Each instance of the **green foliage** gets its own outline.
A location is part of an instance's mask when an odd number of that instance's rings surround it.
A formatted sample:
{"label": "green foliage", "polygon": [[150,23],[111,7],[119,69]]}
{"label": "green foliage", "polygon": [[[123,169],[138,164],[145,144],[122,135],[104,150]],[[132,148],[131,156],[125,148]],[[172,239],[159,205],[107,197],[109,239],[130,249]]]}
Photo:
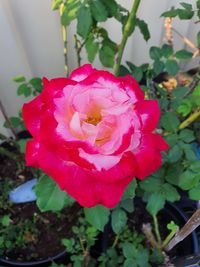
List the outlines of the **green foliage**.
{"label": "green foliage", "polygon": [[118,209],[114,209],[111,214],[111,223],[113,231],[117,234],[121,232],[125,227],[127,222],[127,217],[126,212],[121,209],[117,208]]}
{"label": "green foliage", "polygon": [[91,3],[91,12],[93,17],[95,21],[99,22],[106,21],[106,20],[108,16],[108,14],[107,9],[103,2],[100,0],[92,0]]}
{"label": "green foliage", "polygon": [[105,226],[109,219],[109,215],[110,213],[109,209],[106,208],[102,206],[98,205],[92,208],[84,208],[85,217],[88,222],[94,227],[99,230],[102,231],[104,230],[104,226]]}
{"label": "green foliage", "polygon": [[[80,5],[80,1],[78,0],[69,0],[64,3],[62,8],[61,9],[61,24],[66,27],[66,26],[70,25],[71,22],[77,17],[77,13],[79,9]],[[62,2],[58,1],[57,0],[57,5],[54,6],[59,7]],[[56,8],[52,9],[55,10],[55,9]]]}
{"label": "green foliage", "polygon": [[137,25],[139,29],[144,38],[145,41],[148,41],[150,38],[150,33],[148,27],[148,25],[145,21],[138,18],[136,18],[136,27]]}
{"label": "green foliage", "polygon": [[35,191],[37,198],[37,204],[41,212],[50,211],[58,211],[62,210],[65,206],[73,204],[74,200],[65,192],[61,190],[58,186],[51,178],[46,175],[42,175],[39,180],[36,186],[35,187]]}
{"label": "green foliage", "polygon": [[182,8],[175,9],[173,8],[170,10],[165,12],[160,16],[167,17],[174,17],[178,16],[179,18],[179,19],[183,20],[187,20],[192,18],[195,12],[193,11],[192,6],[191,4],[185,3],[184,2],[180,3],[180,4]]}
{"label": "green foliage", "polygon": [[99,48],[99,44],[94,38],[93,34],[90,34],[86,42],[85,47],[87,52],[88,58],[88,60],[91,64],[94,61],[95,57],[98,52]]}

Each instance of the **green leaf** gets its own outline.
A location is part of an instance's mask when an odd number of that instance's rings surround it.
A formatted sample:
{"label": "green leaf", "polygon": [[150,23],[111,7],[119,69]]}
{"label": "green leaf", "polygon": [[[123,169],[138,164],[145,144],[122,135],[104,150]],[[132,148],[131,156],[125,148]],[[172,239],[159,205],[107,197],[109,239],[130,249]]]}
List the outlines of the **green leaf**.
{"label": "green leaf", "polygon": [[49,211],[59,211],[63,209],[67,204],[71,205],[74,201],[71,197],[67,195],[67,193],[61,190],[58,186],[51,178],[46,175],[42,175],[39,180],[35,187],[35,191],[37,198],[37,205],[42,212]]}
{"label": "green leaf", "polygon": [[181,114],[185,117],[186,116],[192,111],[192,105],[191,101],[187,100],[189,99],[184,99],[181,104],[177,109],[177,112]]}
{"label": "green leaf", "polygon": [[[77,16],[78,11],[80,6],[80,1],[78,0],[68,0],[64,3],[64,7],[61,14],[61,24],[65,27],[69,25]],[[87,17],[84,17],[85,20],[87,20]],[[86,13],[85,16],[88,16]]]}
{"label": "green leaf", "polygon": [[195,140],[195,137],[192,130],[186,129],[182,129],[184,130],[180,131],[179,136],[181,140],[187,143],[190,143]]}
{"label": "green leaf", "polygon": [[132,199],[128,199],[121,201],[119,206],[128,212],[131,213],[134,211],[134,204]]}
{"label": "green leaf", "polygon": [[155,60],[153,64],[153,69],[156,75],[161,74],[159,73],[163,72],[165,66],[163,62],[159,60]]}
{"label": "green leaf", "polygon": [[34,77],[36,78],[32,78],[29,82],[34,88],[37,92],[41,92],[43,88],[42,81],[42,79],[38,77]]}
{"label": "green leaf", "polygon": [[162,56],[161,49],[158,47],[152,46],[150,49],[150,53],[149,51],[151,59],[155,60],[159,60]]}
{"label": "green leaf", "polygon": [[116,44],[114,43],[109,39],[105,39],[102,44],[102,46],[99,52],[99,57],[101,62],[105,67],[112,68],[114,64],[114,59],[116,51]]}
{"label": "green leaf", "polygon": [[122,247],[123,255],[128,259],[135,258],[137,254],[137,250],[134,244],[127,242],[123,243],[122,242]]}
{"label": "green leaf", "polygon": [[25,80],[26,80],[24,76],[18,75],[19,76],[15,76],[11,79],[14,81],[18,83],[25,82]]}
{"label": "green leaf", "polygon": [[186,9],[188,10],[192,10],[192,5],[188,3],[182,2],[179,4]]}
{"label": "green leaf", "polygon": [[148,28],[148,24],[143,20],[141,20],[138,18],[136,18],[136,24],[140,30],[140,31],[143,36],[145,41],[148,41],[150,38],[150,33]]}
{"label": "green leaf", "polygon": [[163,15],[160,16],[165,17],[176,17],[178,14],[178,10],[173,8],[172,9],[161,14]]}
{"label": "green leaf", "polygon": [[191,59],[193,55],[194,54],[186,50],[182,49],[183,50],[180,50],[175,53],[175,57],[178,59],[185,60]]}
{"label": "green leaf", "polygon": [[51,6],[53,11],[57,9],[59,9],[61,3],[63,3],[63,0],[52,0],[52,6]]}
{"label": "green leaf", "polygon": [[162,191],[165,196],[165,198],[167,201],[174,202],[180,200],[180,196],[175,187],[167,183],[165,183],[162,187]]}
{"label": "green leaf", "polygon": [[138,67],[134,67],[136,68],[132,71],[132,76],[139,82],[140,82],[143,76],[143,73],[142,68]]}
{"label": "green leaf", "polygon": [[161,49],[162,53],[162,55],[166,58],[168,58],[173,55],[173,50],[172,46],[165,44],[164,44]]}
{"label": "green leaf", "polygon": [[192,172],[188,170],[184,172],[180,175],[179,181],[179,185],[181,189],[186,190],[192,189],[193,187],[197,186],[198,183],[200,179],[200,175],[195,174]]}
{"label": "green leaf", "polygon": [[129,258],[125,260],[123,266],[124,267],[137,267],[138,266],[134,259]]}
{"label": "green leaf", "polygon": [[146,207],[148,212],[153,216],[155,215],[164,207],[165,203],[165,198],[161,192],[156,192],[151,194],[148,200],[147,207]]}
{"label": "green leaf", "polygon": [[102,0],[103,3],[107,10],[108,14],[109,17],[113,17],[113,16],[117,15],[118,9],[118,5],[116,1],[114,0],[108,0],[110,1],[106,0]]}
{"label": "green leaf", "polygon": [[28,140],[29,139],[21,139],[17,141],[18,146],[19,144],[19,149],[21,153],[25,153],[26,145],[26,144]]}
{"label": "green leaf", "polygon": [[102,206],[99,205],[92,208],[84,208],[84,211],[86,219],[92,226],[101,231],[103,231],[105,226],[109,219],[109,209],[106,208]]}
{"label": "green leaf", "polygon": [[[21,119],[17,117],[10,117],[9,119],[11,123],[13,128],[16,128],[20,126],[21,124]],[[6,128],[9,128],[11,126],[6,122],[8,121],[6,121],[3,126]]]}
{"label": "green leaf", "polygon": [[31,88],[26,84],[22,84],[18,87],[17,91],[17,95],[25,95],[23,96],[27,97],[31,95]]}
{"label": "green leaf", "polygon": [[130,182],[126,189],[123,195],[122,200],[131,199],[133,199],[135,196],[135,191],[137,187],[137,182],[135,178],[131,183]]}
{"label": "green leaf", "polygon": [[117,208],[118,209],[113,210],[111,216],[111,223],[113,231],[117,234],[118,234],[125,228],[127,221],[127,217],[126,212],[121,209]]}
{"label": "green leaf", "polygon": [[200,200],[200,185],[199,183],[196,187],[192,188],[189,192],[189,198],[196,201]]}
{"label": "green leaf", "polygon": [[180,122],[176,115],[171,112],[168,112],[166,113],[162,116],[160,121],[163,128],[168,131],[171,132],[176,132],[178,128],[178,127],[180,124]]}
{"label": "green leaf", "polygon": [[92,0],[91,5],[91,12],[94,19],[98,22],[106,21],[107,17],[108,17],[108,13],[107,10],[102,1],[98,0]]}
{"label": "green leaf", "polygon": [[169,183],[177,186],[179,183],[179,177],[182,172],[183,172],[183,168],[182,165],[175,163],[177,164],[170,164],[168,168],[167,167],[167,172],[165,176],[165,180]]}
{"label": "green leaf", "polygon": [[200,161],[198,160],[199,161],[194,162],[190,165],[190,169],[194,172],[200,172]]}
{"label": "green leaf", "polygon": [[176,61],[177,60],[169,60],[171,59],[167,60],[165,66],[167,71],[170,75],[175,76],[177,73],[179,69],[179,67]]}
{"label": "green leaf", "polygon": [[149,258],[149,254],[147,249],[140,249],[138,252],[136,257],[136,261],[139,267],[150,267],[149,263],[148,265]]}
{"label": "green leaf", "polygon": [[178,141],[178,135],[176,134],[171,134],[167,136],[166,135],[165,139],[169,145],[170,147],[175,145]]}
{"label": "green leaf", "polygon": [[141,189],[145,190],[144,191],[153,193],[154,192],[159,191],[161,186],[162,186],[162,182],[161,179],[153,177],[148,177],[147,179],[140,181],[139,185]]}
{"label": "green leaf", "polygon": [[99,47],[99,45],[95,40],[93,36],[94,35],[90,35],[86,42],[85,46],[87,53],[88,57],[88,61],[91,63],[93,62],[98,51]]}
{"label": "green leaf", "polygon": [[1,222],[2,226],[7,227],[10,225],[11,220],[9,215],[5,215],[1,218]]}
{"label": "green leaf", "polygon": [[91,13],[89,7],[84,5],[81,5],[78,12],[77,19],[77,32],[81,37],[86,38],[87,36],[90,31],[92,24],[93,21],[92,20]]}
{"label": "green leaf", "polygon": [[194,11],[187,9],[179,9],[177,10],[178,12],[178,17],[182,20],[187,20],[192,18],[194,14]]}
{"label": "green leaf", "polygon": [[170,163],[174,163],[180,160],[183,155],[183,151],[179,145],[177,144],[173,146],[173,148],[172,146],[168,152],[168,158]]}

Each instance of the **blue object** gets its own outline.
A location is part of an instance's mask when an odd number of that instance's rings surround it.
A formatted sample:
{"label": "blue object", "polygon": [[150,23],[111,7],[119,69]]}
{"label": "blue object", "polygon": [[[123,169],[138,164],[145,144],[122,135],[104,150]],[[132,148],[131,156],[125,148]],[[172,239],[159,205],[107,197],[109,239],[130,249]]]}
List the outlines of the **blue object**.
{"label": "blue object", "polygon": [[192,146],[196,155],[199,160],[200,160],[200,147],[197,143],[193,143]]}
{"label": "blue object", "polygon": [[16,203],[22,203],[31,202],[36,200],[36,195],[33,189],[33,188],[36,184],[37,183],[37,179],[35,178],[26,182],[9,192],[9,198],[11,202]]}

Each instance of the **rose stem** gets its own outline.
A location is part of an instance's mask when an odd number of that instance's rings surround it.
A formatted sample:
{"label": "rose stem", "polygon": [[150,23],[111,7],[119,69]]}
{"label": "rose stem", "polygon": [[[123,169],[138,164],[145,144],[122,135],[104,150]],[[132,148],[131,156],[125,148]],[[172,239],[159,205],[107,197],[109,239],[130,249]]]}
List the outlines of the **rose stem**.
{"label": "rose stem", "polygon": [[118,242],[120,236],[118,235],[120,234],[117,234],[113,243],[112,248],[115,248]]}
{"label": "rose stem", "polygon": [[193,122],[199,117],[200,117],[200,107],[198,107],[188,118],[181,123],[178,129],[180,130],[185,128]]}
{"label": "rose stem", "polygon": [[132,8],[127,21],[125,25],[123,33],[121,42],[119,46],[118,53],[114,67],[114,72],[116,76],[119,75],[119,71],[122,58],[124,50],[127,40],[129,36],[130,31],[133,26],[134,29],[135,23],[136,13],[137,11],[141,0],[135,0],[133,4]]}
{"label": "rose stem", "polygon": [[150,243],[153,248],[161,249],[160,248],[160,247],[156,240],[155,239],[154,234],[152,232],[152,228],[150,224],[143,224],[142,226],[142,230],[145,236]]}
{"label": "rose stem", "polygon": [[169,251],[176,245],[184,239],[193,231],[200,225],[200,209],[197,209],[196,211],[188,221],[183,227],[180,231],[179,230],[173,239],[169,242],[165,249],[167,251]]}
{"label": "rose stem", "polygon": [[0,102],[0,109],[4,118],[7,123],[7,124],[9,127],[15,138],[15,139],[19,138],[17,136],[17,134],[12,124],[12,123],[7,115],[4,107],[1,101]]}
{"label": "rose stem", "polygon": [[77,60],[78,67],[80,67],[81,63],[81,61],[80,50],[78,46],[78,41],[76,33],[74,36],[75,52],[76,50]]}
{"label": "rose stem", "polygon": [[[63,43],[64,49],[63,47],[64,61],[64,71],[67,77],[68,77],[69,73],[68,64],[68,57],[67,52],[68,54],[67,39],[67,28],[64,26],[62,26],[62,33]],[[64,4],[63,2],[60,6],[60,18],[63,12]]]}
{"label": "rose stem", "polygon": [[159,230],[158,221],[156,215],[153,215],[154,228],[158,243],[161,244],[161,239]]}

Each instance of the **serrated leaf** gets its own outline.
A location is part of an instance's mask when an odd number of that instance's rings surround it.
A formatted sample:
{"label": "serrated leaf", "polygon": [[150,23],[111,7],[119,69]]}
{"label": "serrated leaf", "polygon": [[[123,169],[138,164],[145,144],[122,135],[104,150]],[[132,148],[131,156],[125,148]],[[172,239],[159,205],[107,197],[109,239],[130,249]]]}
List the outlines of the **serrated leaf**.
{"label": "serrated leaf", "polygon": [[125,190],[124,194],[123,195],[122,200],[131,199],[133,199],[135,196],[135,191],[137,187],[137,182],[135,178],[130,184],[129,182],[129,184]]}
{"label": "serrated leaf", "polygon": [[143,36],[145,41],[148,41],[150,38],[150,33],[148,27],[148,25],[145,21],[138,18],[136,18],[136,24],[138,27],[140,31]]}
{"label": "serrated leaf", "polygon": [[105,39],[102,44],[101,48],[99,52],[99,57],[101,62],[105,67],[112,68],[114,65],[114,60],[116,51],[116,47],[115,43],[114,43],[110,40],[109,39]]}
{"label": "serrated leaf", "polygon": [[174,163],[180,160],[183,155],[183,151],[180,147],[179,145],[174,145],[173,148],[172,146],[168,152],[168,159],[170,163]]}
{"label": "serrated leaf", "polygon": [[116,1],[114,0],[108,0],[110,1],[106,0],[102,0],[103,3],[107,10],[108,14],[109,17],[113,17],[113,16],[117,15],[118,9],[118,5]]}
{"label": "serrated leaf", "polygon": [[132,199],[127,199],[120,202],[120,207],[127,211],[127,212],[132,213],[134,210],[134,204]]}
{"label": "serrated leaf", "polygon": [[92,18],[89,6],[81,5],[78,12],[77,19],[77,32],[81,37],[86,38],[89,32],[92,25]]}
{"label": "serrated leaf", "polygon": [[137,250],[134,244],[127,242],[123,243],[122,242],[122,247],[123,255],[128,259],[135,258],[137,254]]}
{"label": "serrated leaf", "polygon": [[178,10],[173,8],[172,9],[161,14],[161,16],[166,17],[176,17],[178,14]]}
{"label": "serrated leaf", "polygon": [[165,198],[167,201],[174,202],[180,200],[180,196],[175,187],[167,183],[165,183],[162,187],[162,192],[164,193],[165,197]]}
{"label": "serrated leaf", "polygon": [[67,193],[61,190],[58,186],[51,178],[46,175],[42,175],[39,180],[35,187],[35,191],[37,198],[37,202],[36,200],[37,205],[42,212],[49,211],[59,211],[63,209],[66,204],[71,205],[74,201]]}
{"label": "serrated leaf", "polygon": [[165,66],[163,62],[159,60],[155,60],[153,64],[153,71],[154,71],[156,75],[160,74],[164,69]]}
{"label": "serrated leaf", "polygon": [[148,199],[147,207],[146,207],[148,212],[153,216],[155,215],[164,207],[165,203],[165,198],[162,193],[158,192],[154,193],[152,193]]}
{"label": "serrated leaf", "polygon": [[178,127],[180,124],[180,122],[176,115],[171,112],[168,112],[166,113],[162,116],[160,121],[163,128],[168,131],[171,132],[176,132],[178,128]]}
{"label": "serrated leaf", "polygon": [[194,11],[187,9],[178,9],[178,17],[182,20],[187,20],[192,18],[194,14]]}
{"label": "serrated leaf", "polygon": [[187,143],[190,143],[195,140],[195,137],[192,130],[186,129],[182,129],[184,130],[180,131],[179,136],[181,140]]}
{"label": "serrated leaf", "polygon": [[150,49],[150,53],[149,51],[151,59],[155,60],[159,60],[162,56],[161,49],[158,47],[152,46]]}
{"label": "serrated leaf", "polygon": [[106,208],[102,206],[98,205],[92,208],[84,208],[85,217],[88,222],[94,227],[99,230],[102,231],[104,230],[104,226],[105,226],[109,219],[109,209]]}
{"label": "serrated leaf", "polygon": [[102,1],[98,0],[92,0],[91,3],[91,12],[93,17],[97,22],[101,22],[106,21],[107,17],[108,17],[108,13],[106,8]]}
{"label": "serrated leaf", "polygon": [[173,55],[173,50],[172,46],[165,44],[161,47],[163,48],[161,50],[163,57],[168,58]]}
{"label": "serrated leaf", "polygon": [[184,172],[180,175],[179,181],[179,185],[181,189],[186,190],[192,189],[193,187],[197,186],[198,183],[200,179],[200,175],[195,174],[192,172],[188,170]]}
{"label": "serrated leaf", "polygon": [[19,76],[14,76],[12,79],[13,81],[18,83],[23,82],[26,80],[24,76],[18,75]]}
{"label": "serrated leaf", "polygon": [[91,64],[93,62],[97,53],[99,48],[99,44],[95,41],[93,35],[89,35],[91,36],[87,39],[85,46],[87,52],[88,60]]}
{"label": "serrated leaf", "polygon": [[165,66],[167,71],[170,75],[175,76],[177,73],[179,69],[179,67],[176,61],[177,60],[169,60],[171,59],[167,60]]}
{"label": "serrated leaf", "polygon": [[142,68],[138,67],[134,67],[136,68],[132,71],[132,76],[139,82],[140,82],[143,76],[143,73]]}
{"label": "serrated leaf", "polygon": [[23,96],[27,97],[31,95],[31,88],[26,84],[22,84],[18,87],[17,91],[17,95],[25,95]]}
{"label": "serrated leaf", "polygon": [[185,60],[191,59],[193,55],[194,54],[186,50],[182,49],[183,50],[180,50],[175,53],[175,57],[178,59]]}
{"label": "serrated leaf", "polygon": [[111,223],[113,231],[117,234],[118,234],[123,230],[126,225],[127,221],[127,217],[126,212],[121,209],[117,208],[118,209],[113,210],[111,214]]}
{"label": "serrated leaf", "polygon": [[32,78],[29,82],[34,88],[37,92],[41,92],[43,88],[42,81],[42,79],[38,77],[34,77],[36,78]]}
{"label": "serrated leaf", "polygon": [[151,192],[152,193],[160,190],[160,186],[161,188],[162,183],[161,179],[153,177],[148,177],[147,179],[143,180],[139,183],[140,188],[147,192]]}
{"label": "serrated leaf", "polygon": [[[77,15],[80,5],[80,1],[78,0],[67,0],[64,4],[64,6],[61,15],[61,24],[66,27],[67,26],[77,17]],[[84,17],[85,20],[87,20],[87,17]]]}

